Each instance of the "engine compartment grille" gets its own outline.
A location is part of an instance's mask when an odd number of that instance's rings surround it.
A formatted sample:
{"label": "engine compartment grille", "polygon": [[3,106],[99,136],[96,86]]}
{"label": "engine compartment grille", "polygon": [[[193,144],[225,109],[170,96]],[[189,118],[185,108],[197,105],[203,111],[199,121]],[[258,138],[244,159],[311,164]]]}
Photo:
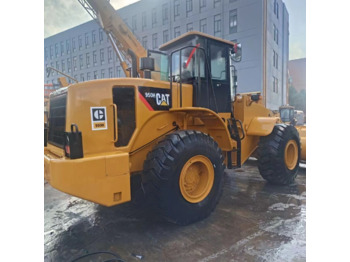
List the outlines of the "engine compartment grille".
{"label": "engine compartment grille", "polygon": [[65,147],[64,146],[64,136],[66,120],[66,112],[67,96],[67,92],[56,95],[50,97],[50,107],[48,123],[49,128],[48,131],[48,143],[50,143],[61,148]]}

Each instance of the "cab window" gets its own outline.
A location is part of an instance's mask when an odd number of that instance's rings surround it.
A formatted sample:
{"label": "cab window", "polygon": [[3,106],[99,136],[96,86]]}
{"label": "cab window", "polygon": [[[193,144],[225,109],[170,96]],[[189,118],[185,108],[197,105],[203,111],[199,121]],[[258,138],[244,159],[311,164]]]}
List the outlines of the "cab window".
{"label": "cab window", "polygon": [[211,69],[212,79],[215,80],[219,80],[226,81],[227,79],[227,74],[226,70],[227,60],[226,49],[221,46],[213,44],[211,44],[210,47],[210,59]]}

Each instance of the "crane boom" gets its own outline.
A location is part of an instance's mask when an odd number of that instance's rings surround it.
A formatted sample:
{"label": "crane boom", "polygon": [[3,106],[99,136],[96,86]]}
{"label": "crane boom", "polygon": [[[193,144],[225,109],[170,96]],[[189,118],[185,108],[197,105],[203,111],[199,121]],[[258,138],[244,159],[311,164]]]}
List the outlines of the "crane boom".
{"label": "crane boom", "polygon": [[[140,43],[132,32],[117,13],[111,4],[106,0],[77,0],[95,21],[97,21],[103,30],[104,30],[111,41],[112,45],[115,50],[121,65],[126,76],[130,76],[134,77],[138,76],[143,77],[143,72],[140,68],[140,57],[147,57],[147,51]],[[132,73],[128,69],[127,60],[132,66]]]}

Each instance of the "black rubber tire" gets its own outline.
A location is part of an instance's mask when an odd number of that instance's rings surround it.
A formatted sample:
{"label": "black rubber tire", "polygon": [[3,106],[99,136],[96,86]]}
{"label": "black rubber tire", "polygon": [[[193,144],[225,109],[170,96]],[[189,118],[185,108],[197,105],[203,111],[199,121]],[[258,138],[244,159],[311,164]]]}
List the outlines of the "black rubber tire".
{"label": "black rubber tire", "polygon": [[[221,150],[213,139],[209,136],[201,132],[189,130],[181,130],[168,135],[149,152],[144,163],[144,173],[142,179],[144,190],[154,198],[156,210],[167,220],[176,224],[183,225],[187,225],[208,217],[215,208],[222,194],[223,188],[224,164],[224,159]],[[179,183],[179,179],[181,171],[186,162],[192,157],[197,155],[204,155],[210,160],[214,168],[214,180],[212,188],[207,197],[198,203],[191,203],[185,200],[181,193]]]}
{"label": "black rubber tire", "polygon": [[[282,124],[277,124],[274,128],[271,134],[265,137],[261,137],[260,140],[258,150],[258,168],[260,173],[263,178],[272,184],[281,185],[288,185],[293,183],[297,175],[299,169],[300,153],[300,141],[299,134],[295,127],[290,125]],[[289,140],[295,140],[297,144],[298,148],[298,160],[296,165],[293,170],[288,169],[285,163],[284,158],[284,154],[285,148]]]}

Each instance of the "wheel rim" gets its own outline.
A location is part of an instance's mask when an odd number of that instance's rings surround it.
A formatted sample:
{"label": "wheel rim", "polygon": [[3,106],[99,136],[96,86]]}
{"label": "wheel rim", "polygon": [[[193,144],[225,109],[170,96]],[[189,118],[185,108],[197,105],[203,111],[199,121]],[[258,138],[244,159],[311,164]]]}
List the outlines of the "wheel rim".
{"label": "wheel rim", "polygon": [[295,140],[289,140],[285,148],[284,156],[284,160],[286,165],[289,170],[293,170],[296,166],[298,161],[298,148],[297,144]]}
{"label": "wheel rim", "polygon": [[210,160],[206,157],[202,155],[198,155],[191,158],[186,162],[182,169],[180,176],[179,182],[180,190],[182,195],[188,202],[193,203],[198,203],[205,199],[210,192],[212,188],[214,181],[214,169],[212,164]]}

